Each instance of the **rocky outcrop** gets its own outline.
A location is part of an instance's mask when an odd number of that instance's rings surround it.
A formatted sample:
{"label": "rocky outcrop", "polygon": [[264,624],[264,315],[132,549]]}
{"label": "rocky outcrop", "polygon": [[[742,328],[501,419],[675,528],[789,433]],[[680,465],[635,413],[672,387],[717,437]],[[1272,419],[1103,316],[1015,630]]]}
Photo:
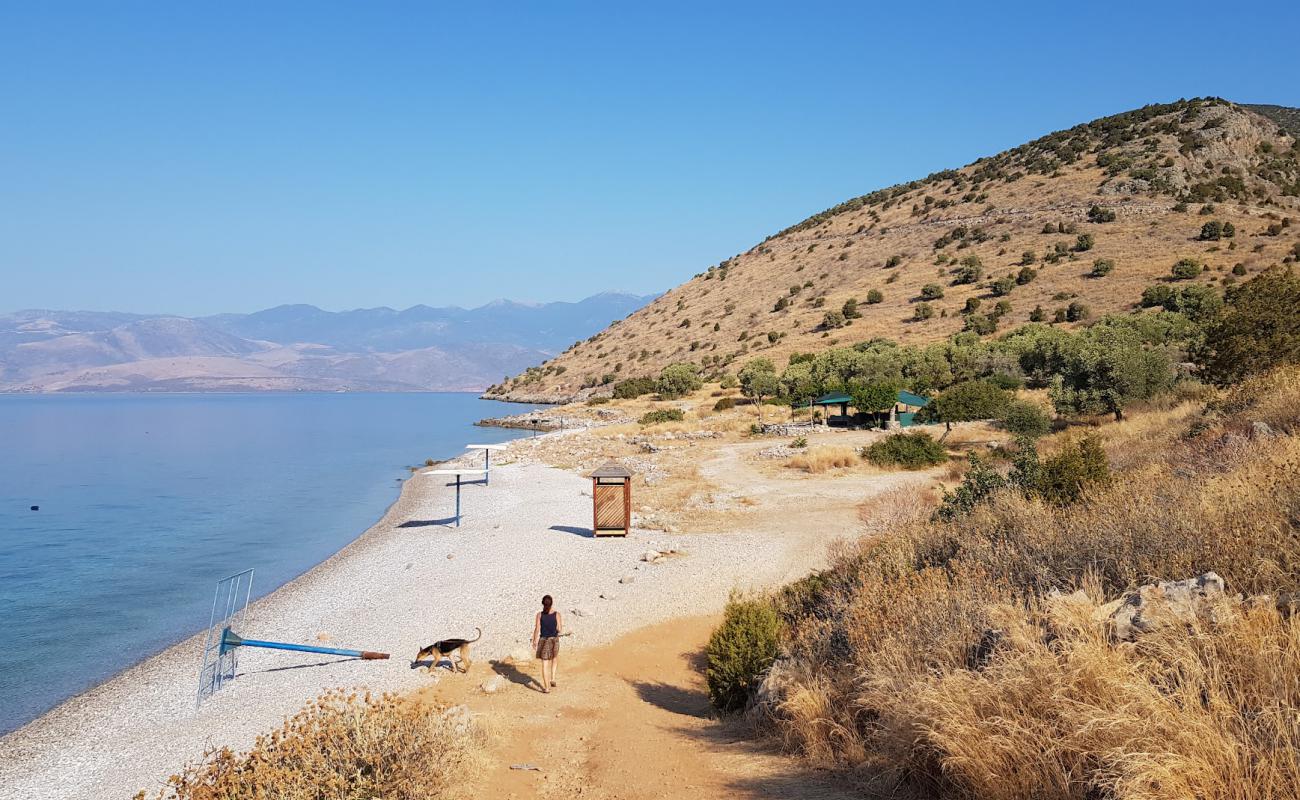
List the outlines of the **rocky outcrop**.
{"label": "rocky outcrop", "polygon": [[1100,607],[1097,614],[1105,620],[1109,634],[1117,641],[1132,641],[1142,634],[1162,624],[1178,621],[1189,623],[1212,613],[1211,605],[1225,596],[1224,580],[1214,572],[1208,572],[1194,578],[1143,585],[1119,599]]}

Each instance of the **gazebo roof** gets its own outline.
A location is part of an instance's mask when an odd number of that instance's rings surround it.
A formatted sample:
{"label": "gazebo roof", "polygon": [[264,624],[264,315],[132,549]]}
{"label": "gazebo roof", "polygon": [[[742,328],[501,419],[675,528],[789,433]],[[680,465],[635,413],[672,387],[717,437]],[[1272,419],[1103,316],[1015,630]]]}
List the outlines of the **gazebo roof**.
{"label": "gazebo roof", "polygon": [[627,468],[615,461],[609,461],[592,472],[588,477],[595,478],[628,478],[632,477],[632,473]]}
{"label": "gazebo roof", "polygon": [[852,403],[852,396],[842,393],[830,393],[818,398],[812,403],[815,405],[834,405]]}
{"label": "gazebo roof", "polygon": [[929,399],[904,390],[899,390],[897,397],[898,402],[911,406],[924,407],[930,403]]}

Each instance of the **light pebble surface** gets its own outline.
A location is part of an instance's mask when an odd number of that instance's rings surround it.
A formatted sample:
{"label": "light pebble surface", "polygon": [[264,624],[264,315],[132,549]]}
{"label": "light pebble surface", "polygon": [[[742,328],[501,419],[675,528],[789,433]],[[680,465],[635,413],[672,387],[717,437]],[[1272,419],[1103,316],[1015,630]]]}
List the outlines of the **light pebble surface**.
{"label": "light pebble surface", "polygon": [[[719,611],[731,589],[766,586],[797,577],[824,560],[825,547],[806,538],[744,532],[693,535],[634,530],[629,537],[590,538],[590,481],[582,476],[539,464],[494,466],[491,484],[462,487],[464,519],[459,529],[446,524],[455,500],[444,476],[413,476],[382,520],[346,549],[253,605],[240,633],[248,637],[390,652],[390,661],[363,661],[249,648],[240,653],[239,676],[196,711],[194,704],[200,637],[182,642],[0,739],[0,798],[128,798],[141,789],[153,794],[169,775],[213,746],[245,748],[327,688],[355,685],[378,691],[417,689],[431,678],[409,664],[418,647],[436,639],[484,632],[473,654],[476,661],[505,657],[527,645],[540,596],[550,592],[567,616],[567,649],[604,643],[635,628],[670,617]],[[640,560],[645,551],[678,544],[687,554],[652,564]]]}

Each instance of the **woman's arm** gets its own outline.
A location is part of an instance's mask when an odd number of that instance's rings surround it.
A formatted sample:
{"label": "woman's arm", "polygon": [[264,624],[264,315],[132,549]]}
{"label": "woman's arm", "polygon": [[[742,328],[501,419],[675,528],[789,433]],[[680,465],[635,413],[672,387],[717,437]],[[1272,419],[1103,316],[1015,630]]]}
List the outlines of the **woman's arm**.
{"label": "woman's arm", "polygon": [[541,615],[539,611],[535,616],[535,623],[531,638],[532,646],[536,649],[540,635],[540,625]]}
{"label": "woman's arm", "polygon": [[563,623],[563,619],[559,611],[555,612],[557,629],[557,635],[563,635],[564,631]]}

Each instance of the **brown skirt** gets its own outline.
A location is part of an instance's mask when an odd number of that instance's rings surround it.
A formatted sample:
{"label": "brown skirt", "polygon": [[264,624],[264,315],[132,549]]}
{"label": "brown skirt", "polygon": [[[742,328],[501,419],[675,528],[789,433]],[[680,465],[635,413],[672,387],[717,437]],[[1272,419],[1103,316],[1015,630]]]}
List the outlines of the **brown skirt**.
{"label": "brown skirt", "polygon": [[558,637],[543,637],[539,639],[536,651],[536,657],[541,660],[551,660],[557,658],[559,647]]}

